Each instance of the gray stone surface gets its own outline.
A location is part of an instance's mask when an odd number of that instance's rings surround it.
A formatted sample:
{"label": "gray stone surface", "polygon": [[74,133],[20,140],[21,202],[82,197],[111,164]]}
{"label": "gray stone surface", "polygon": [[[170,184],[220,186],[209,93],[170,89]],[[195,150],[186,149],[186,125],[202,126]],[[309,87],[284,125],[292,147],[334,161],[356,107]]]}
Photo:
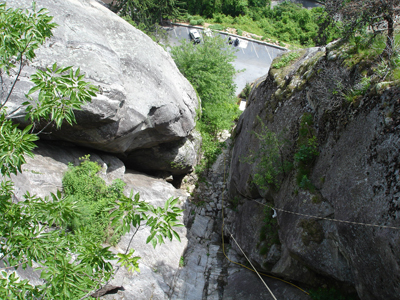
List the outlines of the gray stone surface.
{"label": "gray stone surface", "polygon": [[103,167],[101,171],[101,176],[109,184],[116,178],[124,179],[124,174],[126,170],[123,162],[114,156],[77,147],[72,144],[64,142],[50,142],[52,143],[37,142],[38,148],[34,149],[33,153],[36,154],[34,158],[26,157],[27,163],[22,166],[22,173],[11,177],[15,184],[14,194],[17,200],[22,200],[26,190],[41,197],[49,196],[50,194],[62,189],[62,180],[63,174],[68,170],[68,162],[74,165],[78,165],[80,161],[79,158],[83,157],[90,153],[90,159],[97,162]]}
{"label": "gray stone surface", "polygon": [[151,172],[164,171],[176,175],[182,175],[193,171],[193,166],[197,165],[198,156],[199,150],[200,152],[201,138],[200,133],[194,130],[190,136],[175,142],[165,143],[149,148],[136,150],[131,152],[125,157],[122,158],[127,164],[138,170],[141,170],[145,172]]}
{"label": "gray stone surface", "polygon": [[[99,95],[80,112],[76,112],[77,126],[63,126],[60,131],[52,130],[51,138],[70,141],[80,145],[114,153],[128,153],[134,150],[153,147],[161,144],[181,141],[190,134],[195,124],[194,120],[199,103],[195,92],[191,85],[180,73],[169,54],[147,36],[94,0],[43,0],[36,3],[39,8],[46,7],[59,25],[53,32],[54,36],[42,47],[37,52],[37,57],[30,66],[25,67],[8,106],[10,110],[15,110],[24,100],[24,95],[31,85],[28,80],[29,75],[36,69],[51,66],[55,61],[59,65],[80,67],[88,80],[101,89]],[[30,7],[32,0],[9,0],[6,5],[14,7]],[[193,162],[194,150],[186,147],[186,155],[191,157],[185,163],[185,168]],[[22,122],[23,110],[13,116]]]}
{"label": "gray stone surface", "polygon": [[[23,165],[23,173],[12,177],[15,187],[15,197],[19,200],[23,199],[23,195],[27,190],[43,197],[62,189],[62,177],[67,168],[68,162],[79,163],[79,157],[90,154],[91,159],[103,165],[102,175],[109,183],[116,178],[120,178],[127,184],[125,191],[128,196],[131,191],[140,194],[140,198],[154,205],[163,205],[169,197],[178,197],[181,201],[182,207],[187,197],[184,191],[176,189],[170,184],[163,180],[151,177],[144,174],[127,170],[120,160],[109,155],[99,154],[92,150],[84,150],[74,146],[68,147],[65,142],[61,145],[53,144],[49,145],[42,142],[35,151],[35,158],[27,158],[27,163]],[[118,271],[115,278],[110,282],[111,285],[122,286],[124,290],[112,295],[106,295],[103,299],[150,299],[169,299],[169,294],[173,284],[175,275],[179,267],[179,263],[187,245],[186,228],[175,228],[181,238],[181,243],[175,239],[171,242],[167,241],[154,249],[152,245],[145,243],[150,231],[143,225],[134,237],[131,244],[129,243],[133,234],[133,230],[121,238],[117,246],[110,249],[114,252],[124,253],[127,249],[134,248],[136,255],[141,256],[139,263],[141,273],[132,273],[123,268]],[[33,283],[38,283],[38,276],[29,270],[19,272],[22,277],[31,279]]]}
{"label": "gray stone surface", "polygon": [[[234,134],[235,141],[232,154],[229,191],[231,197],[254,199],[261,197],[273,202],[275,207],[300,213],[343,220],[400,227],[399,210],[397,200],[400,187],[398,179],[400,162],[399,149],[400,141],[399,90],[395,87],[365,96],[355,107],[344,103],[342,96],[332,93],[339,81],[349,89],[357,74],[357,67],[351,70],[341,67],[337,60],[341,54],[330,45],[325,49],[311,49],[303,52],[304,56],[298,62],[286,68],[270,71],[267,78],[252,90],[247,108],[241,116]],[[301,222],[308,222],[310,218],[278,212],[279,234],[282,245],[281,259],[270,271],[289,278],[314,284],[324,276],[346,287],[353,286],[361,299],[395,299],[400,293],[400,285],[397,279],[400,275],[399,230],[393,230],[319,220],[304,227]],[[285,136],[289,141],[288,149],[284,150],[284,159],[293,160],[293,154],[297,151],[296,144],[301,116],[306,112],[313,113],[314,127],[318,142],[319,155],[314,162],[310,178],[316,189],[311,192],[302,190],[296,182],[296,169],[283,176],[280,190],[259,190],[252,182],[258,165],[244,163],[242,158],[259,149],[259,140],[252,132],[260,133],[262,128],[258,116],[269,129],[276,133],[285,132]],[[251,252],[258,241],[256,235],[241,235],[245,249],[260,266],[267,260]],[[238,215],[231,218],[232,223],[253,218],[263,207],[254,205],[252,209],[239,211]],[[394,121],[385,124],[388,114]],[[246,229],[247,223],[242,226],[242,230]],[[260,228],[254,227],[252,233]]]}
{"label": "gray stone surface", "polygon": [[[28,190],[43,197],[62,187],[62,177],[67,168],[68,162],[79,164],[79,157],[90,154],[91,159],[98,161],[103,167],[102,176],[109,183],[116,178],[122,178],[127,185],[126,194],[139,192],[140,198],[154,205],[163,205],[168,197],[179,197],[184,211],[184,221],[186,228],[178,228],[182,242],[173,241],[154,248],[144,242],[149,234],[148,228],[141,227],[131,241],[133,231],[123,236],[117,246],[110,249],[115,253],[123,253],[130,248],[134,248],[136,255],[141,256],[139,263],[140,273],[129,272],[124,268],[119,269],[114,278],[109,284],[121,288],[113,293],[100,297],[109,300],[136,299],[183,299],[195,300],[202,299],[233,299],[235,294],[240,295],[242,299],[256,299],[266,294],[257,282],[250,283],[254,279],[246,271],[237,273],[242,268],[229,262],[223,254],[221,242],[221,214],[222,202],[219,202],[220,208],[209,212],[204,217],[205,206],[216,207],[215,200],[211,200],[200,208],[186,201],[188,194],[182,190],[178,190],[164,180],[126,169],[122,162],[113,156],[102,154],[92,150],[82,149],[64,142],[60,143],[56,142],[48,143],[40,142],[33,159],[29,158],[23,169],[23,173],[13,177],[16,188],[16,198],[21,199],[24,192]],[[215,168],[207,184],[201,183],[199,187],[206,195],[215,194],[217,200],[223,192],[223,185],[220,181],[223,176],[222,171]],[[281,299],[304,299],[294,297],[299,294],[294,287],[272,284],[274,292],[289,297]],[[243,257],[235,251],[235,246],[225,241],[225,252],[231,261],[244,263]],[[29,278],[34,283],[41,283],[37,273],[27,270],[18,272],[24,278]],[[227,208],[228,202],[224,202],[225,210],[229,216],[228,221],[234,216],[234,211]],[[240,231],[234,231],[231,227],[229,231],[240,237]],[[243,285],[237,282],[248,283]]]}
{"label": "gray stone surface", "polygon": [[[253,300],[266,299],[270,300],[274,299],[259,277],[254,273],[243,269],[229,276],[228,283],[224,290],[223,300],[233,300],[240,299]],[[299,289],[295,289],[291,286],[278,280],[273,280],[269,278],[263,277],[264,281],[273,294],[277,299],[292,300],[306,300],[312,299]]]}
{"label": "gray stone surface", "polygon": [[210,234],[211,230],[213,226],[213,221],[210,217],[199,215],[197,215],[192,226],[192,230],[191,231],[195,236],[200,237],[208,238]]}

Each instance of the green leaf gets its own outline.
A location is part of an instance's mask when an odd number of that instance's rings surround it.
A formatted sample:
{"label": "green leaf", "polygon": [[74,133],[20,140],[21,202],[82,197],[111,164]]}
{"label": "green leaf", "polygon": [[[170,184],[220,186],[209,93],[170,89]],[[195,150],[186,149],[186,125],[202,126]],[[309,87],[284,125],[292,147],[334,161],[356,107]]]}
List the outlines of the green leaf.
{"label": "green leaf", "polygon": [[157,243],[157,239],[152,239],[152,242],[153,248],[156,248]]}
{"label": "green leaf", "polygon": [[176,231],[172,230],[172,232],[176,239],[180,242],[181,242],[180,236],[179,235]]}
{"label": "green leaf", "polygon": [[[30,89],[28,93],[25,95],[28,96],[41,89],[41,87],[39,86],[34,86],[34,87]],[[29,104],[29,102],[24,102],[27,103]]]}
{"label": "green leaf", "polygon": [[179,200],[179,198],[175,198],[170,204],[170,208],[171,207],[175,206],[178,202]]}
{"label": "green leaf", "polygon": [[146,244],[150,242],[151,241],[153,241],[154,237],[156,233],[157,232],[152,232],[148,238],[146,240]]}

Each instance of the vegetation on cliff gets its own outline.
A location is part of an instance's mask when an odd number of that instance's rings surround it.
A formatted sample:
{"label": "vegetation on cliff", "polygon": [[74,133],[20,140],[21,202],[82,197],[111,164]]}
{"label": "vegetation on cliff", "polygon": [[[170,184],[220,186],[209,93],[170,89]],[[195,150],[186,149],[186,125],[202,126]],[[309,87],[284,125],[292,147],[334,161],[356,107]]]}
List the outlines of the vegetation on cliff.
{"label": "vegetation on cliff", "polygon": [[[0,299],[79,299],[87,297],[113,277],[116,271],[110,261],[117,260],[116,265],[125,266],[129,270],[138,270],[138,258],[132,249],[123,253],[114,254],[100,243],[107,237],[103,229],[113,230],[120,235],[129,232],[131,228],[145,225],[150,228],[150,235],[146,241],[154,246],[174,237],[179,240],[179,235],[171,228],[178,226],[178,218],[182,212],[178,207],[178,199],[168,199],[163,207],[156,207],[141,200],[138,194],[127,197],[123,194],[123,184],[120,180],[108,187],[97,175],[100,167],[84,158],[83,165],[75,167],[71,167],[64,180],[65,193],[59,191],[43,199],[26,191],[23,201],[16,201],[11,176],[22,172],[21,167],[25,162],[27,157],[33,157],[33,150],[41,132],[46,128],[56,129],[63,125],[76,123],[74,112],[96,95],[97,89],[85,80],[79,68],[75,70],[71,67],[58,67],[56,63],[43,70],[39,69],[31,77],[33,86],[26,95],[27,101],[18,109],[11,111],[8,105],[24,66],[31,62],[35,57],[35,50],[44,43],[46,39],[52,36],[51,30],[56,26],[46,9],[36,10],[34,2],[31,10],[7,9],[5,3],[0,3],[0,71],[1,79],[0,118],[0,170],[1,174],[0,191],[0,213],[2,217],[0,227]],[[29,266],[39,272],[41,284],[35,286],[28,279],[22,280],[16,272],[18,268],[26,269]],[[32,124],[22,129],[8,118],[22,107],[27,111],[26,120]]]}
{"label": "vegetation on cliff", "polygon": [[197,92],[201,100],[201,109],[198,116],[197,127],[202,134],[204,155],[205,159],[204,164],[208,167],[220,152],[220,146],[217,135],[222,131],[230,128],[239,114],[239,110],[236,104],[235,89],[233,79],[236,72],[234,66],[231,64],[235,58],[233,48],[224,48],[224,41],[220,36],[212,37],[204,36],[203,42],[199,45],[195,45],[191,42],[183,41],[181,45],[172,48],[171,54],[181,72],[191,83]]}
{"label": "vegetation on cliff", "polygon": [[[292,2],[283,2],[271,9],[269,0],[255,1],[240,1],[236,0],[222,1],[166,1],[165,7],[162,13],[156,1],[152,1],[120,0],[115,0],[113,9],[121,15],[129,18],[140,29],[154,37],[159,36],[161,32],[159,28],[163,18],[186,21],[193,25],[203,25],[207,23],[213,24],[209,28],[216,30],[224,30],[229,27],[235,29],[240,36],[244,31],[251,33],[256,38],[271,42],[284,42],[304,46],[311,46],[331,41],[339,36],[340,30],[326,21],[327,15],[323,8],[314,8],[310,10],[304,8],[300,5]],[[319,39],[322,32],[325,39]]]}

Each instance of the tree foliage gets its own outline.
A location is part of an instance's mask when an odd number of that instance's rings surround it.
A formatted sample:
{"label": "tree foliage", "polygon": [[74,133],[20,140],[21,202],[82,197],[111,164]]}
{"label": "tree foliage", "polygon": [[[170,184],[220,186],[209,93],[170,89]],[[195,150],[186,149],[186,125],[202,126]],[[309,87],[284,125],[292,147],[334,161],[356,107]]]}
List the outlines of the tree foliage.
{"label": "tree foliage", "polygon": [[[210,13],[201,7],[199,3],[205,3],[195,1],[191,7],[188,0],[188,12],[191,14],[198,14],[210,18],[205,22],[221,24],[222,28],[227,27],[236,28],[238,32],[244,31],[263,36],[263,39],[273,39],[308,46],[328,42],[337,37],[339,32],[334,26],[325,26],[323,31],[325,39],[318,39],[318,34],[325,23],[327,14],[321,6],[310,10],[304,8],[299,4],[288,1],[283,2],[271,8],[269,3],[260,1],[239,2],[244,4],[241,6],[237,3],[236,7],[242,7],[237,11],[234,9],[224,9],[224,6],[216,6],[218,2],[211,1],[212,7],[209,9]],[[195,16],[188,16],[191,21]]]}
{"label": "tree foliage", "polygon": [[367,29],[367,27],[374,32],[386,31],[387,33],[386,49],[390,52],[392,50],[394,41],[394,29],[396,17],[398,17],[400,13],[400,0],[354,0],[350,1],[346,0],[326,0],[325,6],[331,22],[335,22],[342,26],[344,34],[348,37],[352,36],[356,33]]}
{"label": "tree foliage", "polygon": [[226,46],[223,39],[219,36],[213,37],[204,36],[202,43],[195,45],[193,43],[183,40],[180,46],[173,47],[171,51],[171,55],[180,71],[191,83],[201,98],[202,111],[201,120],[208,127],[207,131],[215,135],[221,130],[229,128],[237,114],[237,107],[235,103],[235,85],[233,80],[236,70],[232,64],[235,58],[233,48]]}
{"label": "tree foliage", "polygon": [[233,80],[236,71],[232,63],[235,60],[234,49],[226,46],[223,39],[219,36],[209,37],[205,35],[201,43],[196,45],[190,42],[183,40],[180,46],[172,47],[171,54],[177,66],[182,73],[192,84],[201,99],[201,110],[199,119],[197,123],[197,128],[201,131],[203,142],[202,147],[207,167],[213,162],[220,151],[220,144],[216,138],[218,133],[231,127],[234,119],[238,116],[239,112],[234,93],[236,87]]}
{"label": "tree foliage", "polygon": [[249,156],[242,159],[243,162],[256,166],[253,181],[260,189],[266,190],[271,187],[279,190],[282,179],[282,175],[285,175],[293,166],[289,161],[284,160],[284,153],[290,142],[284,138],[285,132],[277,134],[270,130],[268,128],[258,116],[258,121],[261,125],[261,129],[260,133],[254,132],[253,133],[257,139],[259,144],[259,148],[257,151],[253,151]]}
{"label": "tree foliage", "polygon": [[236,72],[232,63],[235,58],[233,47],[226,47],[223,39],[219,36],[211,37],[204,35],[201,43],[196,45],[190,42],[183,40],[181,45],[171,48],[171,55],[180,71],[192,84],[201,99],[201,114],[197,124],[198,128],[202,134],[203,140],[203,148],[206,158],[212,161],[216,153],[220,151],[216,137],[221,131],[231,127],[239,112],[236,104],[235,89],[233,78]]}
{"label": "tree foliage", "polygon": [[181,1],[177,0],[163,0],[165,1],[157,0],[114,0],[112,4],[113,10],[117,12],[122,16],[129,16],[137,25],[142,24],[149,26],[156,24],[161,24],[163,19],[165,18],[169,19],[170,18],[174,19],[180,16],[184,11]]}
{"label": "tree foliage", "polygon": [[199,14],[208,17],[212,17],[214,13],[222,13],[227,15],[236,16],[240,15],[245,13],[248,7],[264,7],[268,4],[269,5],[270,1],[264,0],[255,0],[251,1],[241,0],[221,0],[217,1],[211,0],[202,0],[198,1],[192,0],[184,1],[190,14]]}
{"label": "tree foliage", "polygon": [[[82,215],[82,210],[72,192],[62,193],[58,191],[43,199],[26,191],[22,201],[15,201],[14,188],[10,175],[22,172],[21,167],[25,162],[26,156],[33,156],[33,151],[39,133],[50,125],[57,129],[65,122],[71,124],[75,123],[74,110],[78,110],[95,95],[96,88],[85,80],[79,68],[52,66],[43,70],[38,70],[31,78],[33,86],[26,96],[27,100],[22,106],[26,111],[26,116],[33,124],[22,129],[10,120],[10,116],[16,112],[8,109],[7,104],[17,85],[23,67],[35,57],[35,50],[51,36],[51,31],[56,25],[45,9],[37,11],[33,2],[32,10],[7,9],[5,3],[0,3],[0,74],[1,78],[0,119],[0,170],[1,174],[0,191],[0,213],[2,217],[0,224],[0,299],[80,299],[87,296],[110,280],[115,272],[110,260],[118,260],[117,264],[137,271],[139,259],[132,250],[123,254],[115,255],[98,241],[84,238],[85,226],[76,226],[72,232],[70,225]],[[172,228],[178,226],[178,217],[182,211],[177,207],[178,199],[169,199],[163,208],[153,206],[141,200],[139,194],[127,196],[123,196],[121,182],[108,187],[108,192],[114,191],[117,198],[114,202],[106,201],[98,213],[117,231],[123,234],[129,232],[132,227],[149,226],[151,234],[147,241],[155,245],[163,243],[165,239],[180,238]],[[32,267],[40,273],[41,284],[34,286],[27,280],[21,280],[16,272],[17,268]],[[97,167],[90,166],[87,181],[80,183],[88,185],[84,191],[92,191],[94,197],[102,184],[96,176]]]}

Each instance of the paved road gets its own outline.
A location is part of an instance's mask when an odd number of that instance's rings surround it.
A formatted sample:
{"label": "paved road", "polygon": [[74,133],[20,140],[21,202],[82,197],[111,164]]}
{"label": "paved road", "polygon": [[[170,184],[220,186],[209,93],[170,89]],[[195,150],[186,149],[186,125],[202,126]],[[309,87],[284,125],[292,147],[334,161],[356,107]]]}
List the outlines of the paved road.
{"label": "paved road", "polygon": [[[310,9],[316,7],[320,7],[324,5],[316,1],[310,0],[289,0],[292,2],[299,3],[297,4],[302,4],[304,8]],[[271,7],[273,7],[287,0],[277,0],[275,1],[271,1]]]}
{"label": "paved road", "polygon": [[[236,93],[238,95],[245,86],[247,82],[250,83],[254,81],[258,78],[266,74],[268,71],[272,61],[278,54],[282,52],[280,49],[249,41],[239,38],[240,42],[239,46],[235,47],[238,50],[236,53],[236,59],[233,64],[234,64],[236,70],[241,70],[245,69],[244,71],[237,74],[234,81],[237,86]],[[172,28],[168,28],[169,40],[170,45],[174,46],[179,45],[179,41],[183,39],[189,40],[189,27],[173,26]],[[228,35],[220,34],[227,42],[227,47],[234,47],[233,45],[228,45]]]}

